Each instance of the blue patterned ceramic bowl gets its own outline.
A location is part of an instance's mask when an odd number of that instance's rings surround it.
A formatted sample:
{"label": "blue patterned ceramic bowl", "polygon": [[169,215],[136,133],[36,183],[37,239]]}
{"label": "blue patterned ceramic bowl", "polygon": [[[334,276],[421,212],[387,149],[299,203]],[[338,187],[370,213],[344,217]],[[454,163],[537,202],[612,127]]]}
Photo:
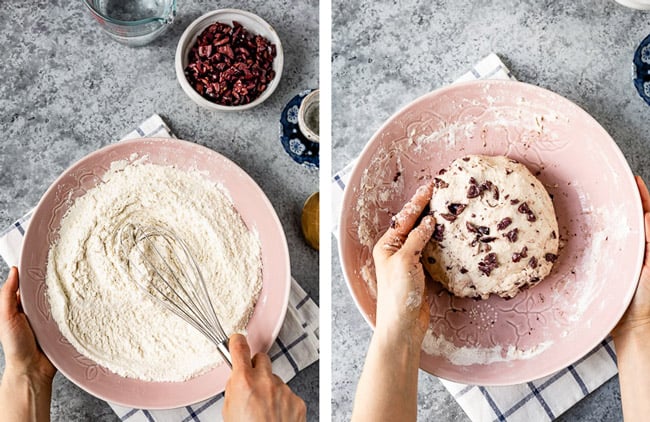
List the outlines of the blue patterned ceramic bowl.
{"label": "blue patterned ceramic bowl", "polygon": [[650,34],[639,45],[634,55],[633,64],[633,69],[634,85],[637,91],[644,101],[650,105]]}
{"label": "blue patterned ceramic bowl", "polygon": [[300,106],[304,98],[314,89],[309,89],[300,93],[291,99],[285,107],[280,117],[279,132],[280,140],[285,150],[291,157],[294,161],[307,167],[317,169],[319,166],[319,143],[311,141],[304,136],[299,129],[298,118]]}

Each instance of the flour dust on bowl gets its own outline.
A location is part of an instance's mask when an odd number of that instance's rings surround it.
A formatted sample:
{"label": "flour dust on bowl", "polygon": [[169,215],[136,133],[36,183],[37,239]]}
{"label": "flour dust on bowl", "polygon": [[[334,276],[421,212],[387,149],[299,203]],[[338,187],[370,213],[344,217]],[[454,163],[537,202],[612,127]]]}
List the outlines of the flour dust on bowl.
{"label": "flour dust on bowl", "polygon": [[398,212],[419,186],[431,180],[454,160],[467,155],[507,156],[525,165],[542,183],[553,199],[559,231],[560,251],[550,274],[538,284],[519,293],[509,300],[493,295],[484,301],[453,296],[440,285],[429,280],[427,286],[430,302],[430,325],[424,341],[420,367],[433,374],[457,382],[482,385],[505,385],[525,382],[551,374],[578,360],[601,342],[614,327],[631,301],[639,277],[644,251],[643,214],[636,185],[627,162],[613,140],[599,124],[583,110],[563,97],[541,88],[513,81],[475,81],[440,89],[418,99],[395,114],[379,129],[362,152],[345,190],[340,225],[339,248],[345,277],[354,300],[369,324],[373,325],[376,317],[376,284],[371,251],[373,246],[389,225],[391,216]]}
{"label": "flour dust on bowl", "polygon": [[[35,209],[25,240],[20,266],[23,306],[45,353],[63,374],[88,392],[110,402],[136,408],[171,408],[195,403],[223,391],[230,369],[220,360],[215,346],[185,322],[158,305],[137,288],[120,256],[118,229],[129,223],[170,227],[188,244],[204,275],[216,310],[227,332],[246,330],[253,351],[267,351],[279,332],[286,310],[290,285],[288,250],[280,222],[266,196],[246,173],[220,154],[192,143],[170,139],[139,139],[120,142],[92,153],[70,167],[52,184]],[[245,298],[223,281],[224,277],[247,285]]]}

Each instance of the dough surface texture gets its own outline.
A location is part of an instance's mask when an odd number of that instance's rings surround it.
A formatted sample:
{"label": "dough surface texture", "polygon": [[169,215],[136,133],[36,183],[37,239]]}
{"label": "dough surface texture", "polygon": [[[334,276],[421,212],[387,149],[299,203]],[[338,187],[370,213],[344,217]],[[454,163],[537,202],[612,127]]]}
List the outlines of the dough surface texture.
{"label": "dough surface texture", "polygon": [[469,155],[453,161],[449,167],[434,179],[435,186],[430,208],[436,220],[436,229],[432,238],[423,251],[422,263],[433,279],[443,284],[447,290],[459,297],[475,297],[487,299],[492,293],[506,298],[515,296],[523,287],[536,284],[549,274],[558,254],[558,226],[551,198],[542,184],[524,165],[506,157]]}

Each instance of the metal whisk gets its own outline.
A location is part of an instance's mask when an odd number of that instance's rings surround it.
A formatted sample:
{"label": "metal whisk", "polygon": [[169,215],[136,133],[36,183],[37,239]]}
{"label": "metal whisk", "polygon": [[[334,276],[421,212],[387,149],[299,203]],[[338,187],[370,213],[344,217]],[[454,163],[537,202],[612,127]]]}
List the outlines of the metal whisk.
{"label": "metal whisk", "polygon": [[139,226],[127,222],[118,232],[121,252],[128,266],[127,270],[130,275],[134,269],[142,277],[131,277],[139,288],[160,304],[191,325],[216,345],[218,351],[228,365],[232,368],[232,362],[228,347],[228,338],[223,329],[215,311],[201,271],[185,242],[173,232],[159,225]]}

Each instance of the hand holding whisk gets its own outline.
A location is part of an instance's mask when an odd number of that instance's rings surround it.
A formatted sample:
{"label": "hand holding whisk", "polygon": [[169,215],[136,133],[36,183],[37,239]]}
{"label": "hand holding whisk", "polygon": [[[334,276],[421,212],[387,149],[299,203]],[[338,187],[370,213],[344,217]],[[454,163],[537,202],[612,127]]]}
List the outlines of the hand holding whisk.
{"label": "hand holding whisk", "polygon": [[156,301],[192,326],[214,343],[226,363],[232,368],[232,362],[228,347],[228,339],[215,312],[206,284],[200,269],[185,242],[172,231],[158,225],[138,226],[127,222],[118,232],[121,252],[127,263],[127,271],[130,275],[134,269],[141,277],[131,277],[139,288]]}

